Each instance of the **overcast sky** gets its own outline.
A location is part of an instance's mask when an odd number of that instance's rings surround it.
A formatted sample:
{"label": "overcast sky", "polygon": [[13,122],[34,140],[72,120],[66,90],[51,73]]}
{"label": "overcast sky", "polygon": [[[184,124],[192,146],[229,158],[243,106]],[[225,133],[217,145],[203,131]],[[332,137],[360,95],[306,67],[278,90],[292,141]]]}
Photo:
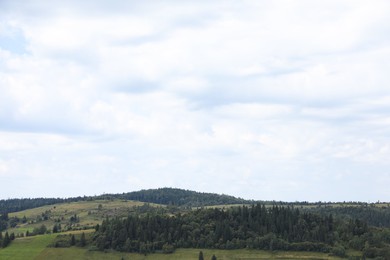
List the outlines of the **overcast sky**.
{"label": "overcast sky", "polygon": [[301,0],[287,1],[3,1],[0,8],[0,198],[41,197],[63,197],[125,192],[158,187],[174,187],[206,192],[224,193],[250,199],[296,201],[390,201],[390,1]]}

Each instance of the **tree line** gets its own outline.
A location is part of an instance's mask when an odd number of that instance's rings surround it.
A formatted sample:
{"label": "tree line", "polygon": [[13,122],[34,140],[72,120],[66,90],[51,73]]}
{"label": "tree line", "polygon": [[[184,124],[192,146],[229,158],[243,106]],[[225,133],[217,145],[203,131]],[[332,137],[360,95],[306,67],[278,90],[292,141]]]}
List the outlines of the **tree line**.
{"label": "tree line", "polygon": [[332,214],[343,218],[352,219],[359,219],[363,221],[367,222],[368,225],[378,227],[390,227],[390,207],[382,207],[372,206],[361,204],[363,205],[346,206],[340,207],[342,206],[334,207],[329,206],[325,207],[314,207],[307,209],[312,212],[316,212],[320,214]]}
{"label": "tree line", "polygon": [[340,219],[335,219],[331,214],[325,216],[308,212],[302,212],[295,208],[278,206],[266,207],[260,204],[249,206],[243,206],[226,209],[200,209],[172,216],[160,214],[131,215],[124,219],[116,218],[104,220],[102,224],[96,228],[97,232],[94,237],[94,243],[99,250],[112,249],[120,251],[147,253],[158,251],[172,251],[176,248],[238,249],[243,248],[274,250],[314,251],[329,253],[345,257],[346,249],[351,248],[362,251],[368,254],[379,256],[389,256],[390,233],[388,229],[381,230],[369,228],[367,224],[357,219],[347,221]]}
{"label": "tree line", "polygon": [[79,196],[80,197],[66,198],[67,199],[59,198],[28,198],[14,199],[0,200],[0,215],[13,212],[16,212],[28,209],[36,208],[38,207],[60,203],[74,202],[88,200],[92,200],[92,197],[88,197],[84,196],[83,197]]}
{"label": "tree line", "polygon": [[156,189],[151,189],[125,193],[121,194],[108,194],[97,196],[97,198],[108,199],[108,198],[117,199],[135,200],[138,201],[152,203],[185,207],[198,207],[216,205],[239,204],[250,204],[254,202],[252,201],[243,199],[232,196],[221,194],[198,192],[194,191],[175,188],[160,188]]}
{"label": "tree line", "polygon": [[83,196],[67,198],[28,198],[0,200],[0,214],[15,212],[38,207],[60,203],[76,202],[81,201],[104,200],[112,200],[116,199],[131,200],[160,204],[169,205],[191,207],[198,207],[212,205],[242,204],[247,203],[252,203],[253,201],[246,200],[227,195],[222,195],[211,193],[204,193],[181,189],[169,188],[160,188],[158,189],[153,189],[117,194],[106,194],[94,196]]}

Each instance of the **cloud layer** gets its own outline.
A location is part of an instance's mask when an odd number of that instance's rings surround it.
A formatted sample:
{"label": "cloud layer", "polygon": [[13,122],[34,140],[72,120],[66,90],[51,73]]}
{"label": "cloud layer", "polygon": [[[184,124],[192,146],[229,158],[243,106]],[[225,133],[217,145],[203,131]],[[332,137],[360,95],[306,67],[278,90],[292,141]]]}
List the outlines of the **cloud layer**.
{"label": "cloud layer", "polygon": [[301,0],[276,2],[254,1],[204,1],[149,3],[116,1],[108,3],[104,1],[44,1],[39,3],[1,2],[0,9],[0,177],[4,184],[0,192],[0,198],[17,197],[93,195],[108,192],[112,193],[167,186],[230,194],[247,198],[274,200],[334,200],[390,201],[390,162],[390,94],[388,72],[390,68],[390,3],[386,1],[328,1],[322,4]]}

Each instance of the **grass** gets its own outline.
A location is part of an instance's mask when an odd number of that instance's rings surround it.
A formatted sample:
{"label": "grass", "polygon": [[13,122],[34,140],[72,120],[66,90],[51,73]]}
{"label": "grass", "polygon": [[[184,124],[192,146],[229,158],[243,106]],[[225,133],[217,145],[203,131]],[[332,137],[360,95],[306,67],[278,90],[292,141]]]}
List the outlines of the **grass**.
{"label": "grass", "polygon": [[[112,251],[105,252],[95,251],[91,251],[86,248],[73,247],[69,248],[57,248],[47,247],[55,238],[59,234],[49,234],[32,237],[17,238],[6,248],[0,250],[0,260],[17,259],[27,260],[32,259],[36,260],[53,259],[70,259],[74,260],[93,259],[120,259],[145,260],[154,260],[183,259],[194,260],[198,259],[199,251],[202,250],[204,255],[204,259],[211,259],[213,254],[220,260],[236,260],[273,259],[282,259],[286,260],[307,259],[315,260],[326,259],[335,260],[340,258],[328,256],[328,254],[312,252],[276,252],[257,250],[248,250],[244,249],[234,250],[189,249],[178,249],[172,254],[165,254],[159,253],[144,255],[136,253],[124,253]],[[74,231],[61,234],[71,233],[76,234],[84,231]]]}
{"label": "grass", "polygon": [[51,211],[52,215],[57,217],[64,216],[70,216],[74,214],[79,214],[83,216],[88,215],[88,212],[93,212],[95,213],[99,211],[98,209],[99,205],[103,205],[100,211],[108,212],[109,211],[113,211],[125,208],[126,209],[136,206],[141,206],[145,204],[142,202],[134,201],[112,200],[114,201],[104,200],[96,200],[94,201],[83,201],[57,204],[44,206],[35,208],[12,213],[9,213],[9,217],[14,217],[23,218],[24,215],[29,219],[35,218],[43,213],[47,211]]}
{"label": "grass", "polygon": [[[60,260],[65,259],[79,260],[88,259],[121,259],[144,260],[173,260],[178,259],[197,260],[198,258],[200,249],[178,249],[172,254],[166,254],[158,253],[145,255],[134,253],[106,252],[89,251],[85,249],[73,247],[71,248],[48,248],[41,252],[41,254],[35,259],[39,260],[48,259],[56,259]],[[300,259],[309,259],[313,260],[328,259],[334,260],[342,258],[331,257],[326,254],[309,252],[271,252],[256,250],[215,250],[201,249],[205,259],[211,259],[212,255],[214,255],[220,260],[236,260],[273,259],[295,260]]]}
{"label": "grass", "polygon": [[[63,228],[70,223],[70,218],[76,214],[79,219],[79,222],[73,224],[73,228],[93,227],[97,224],[101,224],[102,220],[107,216],[113,217],[114,216],[127,216],[134,206],[144,206],[144,202],[121,200],[97,200],[93,201],[83,201],[57,204],[44,206],[12,213],[8,213],[10,218],[17,217],[21,219],[25,216],[27,219],[27,223],[18,225],[14,228],[9,228],[7,232],[16,234],[30,232],[36,227],[40,227],[43,223],[50,231],[55,224],[55,220],[59,220]],[[41,220],[42,216],[46,214],[50,217],[46,220]],[[151,206],[162,206],[155,204],[148,204]]]}
{"label": "grass", "polygon": [[15,239],[9,246],[0,250],[0,259],[2,260],[13,259],[11,260],[18,259],[33,259],[41,253],[46,247],[56,236],[56,234],[50,234],[48,235],[42,235],[31,237],[27,237]]}
{"label": "grass", "polygon": [[159,253],[144,255],[136,253],[125,253],[113,251],[102,252],[98,251],[91,251],[87,248],[74,247],[66,248],[59,248],[47,247],[54,242],[57,235],[70,234],[80,234],[83,232],[93,232],[93,230],[83,230],[79,231],[73,231],[56,234],[49,234],[30,237],[18,238],[13,241],[8,247],[0,250],[0,260],[15,259],[23,259],[27,260],[32,259],[36,260],[53,259],[70,259],[74,260],[91,259],[121,259],[144,260],[154,260],[183,259],[194,260],[198,259],[199,252],[203,250],[204,259],[211,259],[213,254],[220,260],[238,260],[271,259],[281,259],[288,260],[307,259],[316,260],[325,259],[334,260],[343,258],[332,257],[327,254],[314,252],[297,252],[285,251],[275,252],[259,250],[248,250],[244,249],[232,250],[193,249],[178,249],[172,254],[167,254]]}
{"label": "grass", "polygon": [[[44,251],[46,250],[48,245],[52,243],[59,234],[47,234],[45,235],[40,235],[28,237],[18,238],[13,241],[8,247],[1,249],[0,247],[0,260],[13,259],[34,259]],[[63,234],[80,234],[84,232],[86,233],[93,232],[92,230],[83,230],[79,231],[73,231],[60,233]],[[53,258],[45,258],[48,259],[55,259]]]}

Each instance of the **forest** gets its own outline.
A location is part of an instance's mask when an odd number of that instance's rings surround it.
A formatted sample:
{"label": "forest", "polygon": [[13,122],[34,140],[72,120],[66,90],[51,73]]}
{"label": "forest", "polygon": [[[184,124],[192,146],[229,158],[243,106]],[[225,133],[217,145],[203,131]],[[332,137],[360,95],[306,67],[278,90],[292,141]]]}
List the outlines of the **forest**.
{"label": "forest", "polygon": [[128,216],[124,219],[116,218],[104,220],[102,224],[96,227],[94,242],[99,250],[111,249],[129,252],[151,253],[156,251],[171,252],[176,248],[194,248],[237,249],[242,248],[274,250],[312,251],[330,253],[337,256],[346,256],[346,249],[353,249],[361,251],[368,257],[379,257],[390,258],[390,231],[386,229],[370,228],[367,223],[359,220],[346,220],[334,218],[332,214],[325,216],[313,213],[304,212],[292,207],[273,206],[268,208],[264,205],[258,204],[250,206],[241,206],[224,209],[200,209],[183,214],[171,215],[152,214]]}

